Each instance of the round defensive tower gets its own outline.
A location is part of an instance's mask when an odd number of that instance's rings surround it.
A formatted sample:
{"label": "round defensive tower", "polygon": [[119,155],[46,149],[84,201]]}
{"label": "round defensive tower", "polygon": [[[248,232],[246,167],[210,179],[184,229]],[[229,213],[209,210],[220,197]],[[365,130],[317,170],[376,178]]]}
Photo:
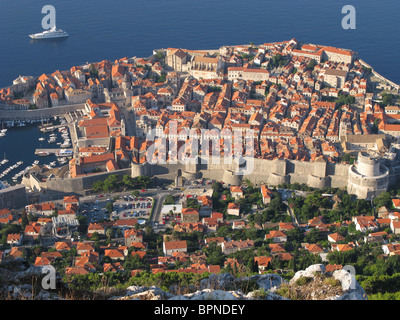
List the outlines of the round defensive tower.
{"label": "round defensive tower", "polygon": [[383,192],[387,191],[389,183],[389,169],[380,163],[379,157],[373,155],[365,152],[359,152],[358,159],[356,164],[349,167],[348,184],[347,189],[349,194],[355,194],[358,198],[365,199],[370,199]]}
{"label": "round defensive tower", "polygon": [[241,184],[242,176],[240,175],[238,175],[232,170],[225,169],[223,175],[223,182],[228,185],[239,185]]}
{"label": "round defensive tower", "polygon": [[380,166],[379,159],[365,152],[360,152],[358,156],[357,166],[357,170],[361,175],[370,176],[376,176],[380,175]]}

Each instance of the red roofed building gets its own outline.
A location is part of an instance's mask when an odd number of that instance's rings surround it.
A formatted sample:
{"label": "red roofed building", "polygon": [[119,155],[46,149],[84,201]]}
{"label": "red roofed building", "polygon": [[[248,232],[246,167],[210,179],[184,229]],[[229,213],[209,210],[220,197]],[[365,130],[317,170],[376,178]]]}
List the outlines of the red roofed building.
{"label": "red roofed building", "polygon": [[260,274],[267,270],[270,266],[270,264],[273,258],[272,257],[262,256],[256,256],[258,257],[254,257],[254,261],[257,265],[258,266],[258,270]]}
{"label": "red roofed building", "polygon": [[392,220],[390,224],[390,228],[393,233],[396,234],[400,234],[400,221],[396,220]]}
{"label": "red roofed building", "polygon": [[270,231],[270,233],[265,235],[265,239],[267,240],[271,239],[273,242],[282,243],[280,242],[285,242],[287,241],[287,237],[286,234],[279,230],[275,231]]}
{"label": "red roofed building", "polygon": [[341,234],[337,233],[333,233],[328,235],[328,241],[330,242],[334,242],[334,243],[338,242],[343,241],[345,240],[345,236],[344,238]]}
{"label": "red roofed building", "polygon": [[266,187],[268,186],[262,185],[261,187],[261,191],[263,202],[266,205],[270,203],[272,195],[272,191],[271,190]]}
{"label": "red roofed building", "polygon": [[230,188],[231,196],[237,200],[243,197],[244,196],[243,189],[239,186],[231,186]]}
{"label": "red roofed building", "polygon": [[122,250],[118,249],[106,249],[104,253],[105,258],[106,256],[112,259],[113,260],[124,260],[125,258],[124,252]]}
{"label": "red roofed building", "polygon": [[187,253],[187,244],[186,240],[182,240],[184,241],[164,241],[163,244],[163,251],[165,256],[173,256],[171,255],[175,252],[180,252]]}
{"label": "red roofed building", "polygon": [[199,212],[197,209],[191,208],[182,208],[181,217],[181,222],[184,223],[195,223],[199,221]]}
{"label": "red roofed building", "polygon": [[232,215],[239,216],[240,214],[240,205],[235,203],[229,203],[228,206],[227,210],[227,214]]}
{"label": "red roofed building", "polygon": [[22,244],[22,238],[23,240],[22,234],[12,233],[11,233],[7,235],[7,244],[14,245],[16,245],[17,246]]}

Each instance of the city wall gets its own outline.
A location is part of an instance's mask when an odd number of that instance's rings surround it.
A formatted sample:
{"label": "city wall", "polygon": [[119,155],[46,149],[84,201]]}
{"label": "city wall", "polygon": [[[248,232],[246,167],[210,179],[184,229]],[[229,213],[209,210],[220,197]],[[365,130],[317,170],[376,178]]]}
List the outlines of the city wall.
{"label": "city wall", "polygon": [[122,178],[125,175],[131,175],[131,168],[118,170],[102,173],[93,174],[85,176],[74,178],[50,178],[45,182],[40,182],[31,175],[29,179],[24,179],[23,182],[25,185],[36,191],[41,191],[46,194],[47,198],[56,199],[60,199],[66,195],[75,194],[81,196],[85,196],[92,187],[93,183],[100,180],[105,180],[108,176],[116,174]]}
{"label": "city wall", "polygon": [[[196,178],[203,177],[222,181],[227,184],[235,185],[240,183],[242,179],[248,179],[255,184],[278,185],[284,183],[296,183],[305,184],[311,187],[317,188],[334,187],[347,187],[348,171],[349,165],[337,164],[321,162],[307,162],[292,160],[275,160],[253,159],[247,160],[241,167],[237,162],[225,163],[223,158],[217,159],[209,159],[208,161],[200,157],[197,164],[155,164],[145,163],[140,165],[136,164],[132,164],[132,177],[143,175],[152,176],[175,174],[181,168],[183,177]],[[239,172],[240,169],[250,171],[243,174]]]}
{"label": "city wall", "polygon": [[26,186],[20,185],[16,186],[14,186],[0,190],[0,210],[5,208],[10,209],[18,209],[24,207],[28,204],[28,200],[25,187]]}
{"label": "city wall", "polygon": [[68,105],[56,107],[47,108],[31,110],[2,110],[0,113],[0,121],[24,120],[39,120],[50,117],[58,116],[84,108],[84,104],[75,104],[71,105]]}

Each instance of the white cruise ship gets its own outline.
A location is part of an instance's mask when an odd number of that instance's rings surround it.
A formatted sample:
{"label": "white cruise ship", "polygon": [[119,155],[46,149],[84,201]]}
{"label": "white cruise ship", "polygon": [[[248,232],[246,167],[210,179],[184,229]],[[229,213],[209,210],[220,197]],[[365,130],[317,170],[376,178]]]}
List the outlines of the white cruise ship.
{"label": "white cruise ship", "polygon": [[60,29],[56,29],[56,26],[54,26],[51,30],[47,30],[41,33],[39,33],[28,35],[33,39],[46,39],[57,38],[68,37],[68,33]]}

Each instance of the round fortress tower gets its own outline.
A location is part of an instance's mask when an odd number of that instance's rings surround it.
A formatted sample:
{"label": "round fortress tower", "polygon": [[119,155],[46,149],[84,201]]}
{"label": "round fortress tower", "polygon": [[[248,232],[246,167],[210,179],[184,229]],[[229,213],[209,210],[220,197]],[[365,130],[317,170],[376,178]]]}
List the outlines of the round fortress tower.
{"label": "round fortress tower", "polygon": [[367,176],[378,176],[380,173],[380,166],[379,159],[365,152],[360,152],[358,156],[357,167],[357,171],[361,174]]}
{"label": "round fortress tower", "polygon": [[370,199],[375,197],[381,193],[387,191],[389,183],[389,169],[380,163],[379,158],[368,153],[364,152],[359,152],[358,159],[356,164],[349,167],[348,184],[347,190],[349,194],[355,194],[358,198],[365,199]]}

